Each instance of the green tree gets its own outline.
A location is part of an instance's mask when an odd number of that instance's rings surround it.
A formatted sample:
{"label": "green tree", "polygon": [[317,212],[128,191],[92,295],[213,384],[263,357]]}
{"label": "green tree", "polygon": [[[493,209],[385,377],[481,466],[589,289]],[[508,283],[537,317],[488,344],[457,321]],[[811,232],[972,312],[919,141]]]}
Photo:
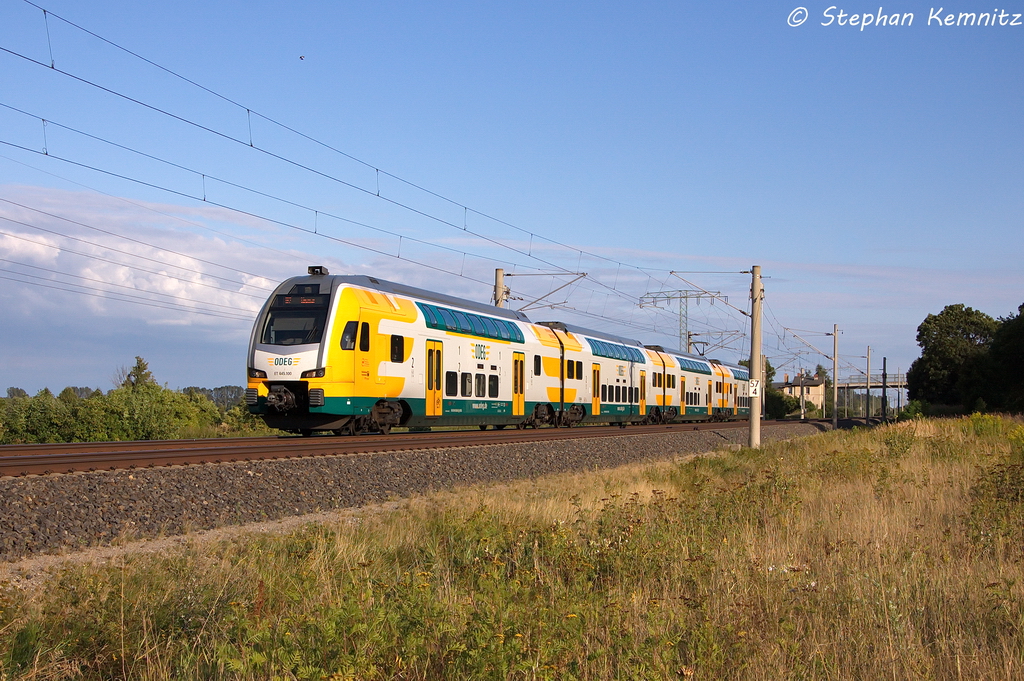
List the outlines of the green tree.
{"label": "green tree", "polygon": [[765,417],[769,419],[781,419],[799,409],[799,399],[795,397],[787,395],[781,391],[773,389],[765,392]]}
{"label": "green tree", "polygon": [[158,385],[148,367],[148,363],[140,356],[135,356],[135,365],[129,370],[122,368],[117,374],[118,378],[123,375],[117,387],[128,388],[139,388]]}
{"label": "green tree", "polygon": [[1000,319],[1000,324],[992,339],[989,356],[990,361],[988,402],[998,408],[1019,412],[1024,411],[1024,303],[1019,306],[1017,316]]}
{"label": "green tree", "polygon": [[[764,389],[770,389],[771,386],[776,374],[776,369],[771,364],[767,357],[765,359],[764,368],[766,388]],[[737,362],[742,366],[749,368],[750,360],[744,359]]]}
{"label": "green tree", "polygon": [[26,441],[40,443],[57,443],[65,440],[65,432],[70,422],[70,415],[67,405],[55,397],[48,389],[44,388],[28,401],[28,406],[25,416]]}
{"label": "green tree", "polygon": [[986,352],[999,324],[989,315],[961,304],[947,306],[937,315],[929,314],[918,328],[917,341],[921,349],[921,356],[912,363],[907,373],[909,399],[917,399],[935,403],[952,405],[963,404],[962,381],[965,368],[976,365]]}

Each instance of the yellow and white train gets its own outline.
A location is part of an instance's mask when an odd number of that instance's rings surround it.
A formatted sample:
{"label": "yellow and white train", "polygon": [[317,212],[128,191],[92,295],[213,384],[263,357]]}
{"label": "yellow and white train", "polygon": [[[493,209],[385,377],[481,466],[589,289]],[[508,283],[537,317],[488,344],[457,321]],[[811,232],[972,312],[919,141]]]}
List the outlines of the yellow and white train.
{"label": "yellow and white train", "polygon": [[476,425],[482,429],[547,425],[662,423],[678,421],[746,418],[749,413],[748,373],[746,368],[559,322],[531,322],[524,314],[366,276],[336,276],[315,265],[307,276],[293,277],[276,288],[254,323],[248,354],[247,406],[271,427],[307,435],[320,430],[354,434],[370,431],[388,432],[393,426],[414,427]]}

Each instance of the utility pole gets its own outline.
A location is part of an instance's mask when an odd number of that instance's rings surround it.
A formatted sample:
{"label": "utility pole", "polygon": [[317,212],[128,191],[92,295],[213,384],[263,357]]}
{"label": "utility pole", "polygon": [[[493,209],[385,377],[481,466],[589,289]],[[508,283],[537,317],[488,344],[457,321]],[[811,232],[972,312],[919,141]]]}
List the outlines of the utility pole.
{"label": "utility pole", "polygon": [[838,345],[837,341],[838,335],[838,325],[835,323],[833,334],[833,400],[833,409],[832,418],[833,430],[838,430]]}
{"label": "utility pole", "polygon": [[871,362],[871,347],[867,346],[866,365],[866,392],[865,425],[869,425],[871,414],[871,376],[870,372]]}
{"label": "utility pole", "polygon": [[882,416],[883,422],[887,422],[888,418],[887,391],[887,358],[883,356],[882,375]]}
{"label": "utility pole", "polygon": [[495,306],[500,308],[504,308],[510,292],[508,288],[504,284],[504,269],[498,267],[495,271],[495,280],[493,298]]}
{"label": "utility pole", "polygon": [[751,295],[751,352],[749,365],[750,377],[757,379],[756,389],[752,393],[749,414],[749,448],[756,449],[760,447],[760,425],[763,395],[765,387],[762,383],[763,370],[762,359],[762,334],[761,330],[763,290],[761,279],[761,267],[754,264],[751,271],[752,276]]}
{"label": "utility pole", "polygon": [[801,421],[806,420],[805,395],[805,377],[803,369],[801,369],[798,375],[800,386],[799,400],[800,406],[800,415]]}

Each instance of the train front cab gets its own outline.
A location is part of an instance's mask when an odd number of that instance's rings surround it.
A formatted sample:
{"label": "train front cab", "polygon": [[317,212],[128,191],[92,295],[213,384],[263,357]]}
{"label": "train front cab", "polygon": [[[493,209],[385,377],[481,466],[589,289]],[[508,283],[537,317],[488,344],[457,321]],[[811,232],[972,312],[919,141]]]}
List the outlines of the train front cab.
{"label": "train front cab", "polygon": [[354,431],[371,428],[384,429],[406,420],[413,407],[401,398],[406,381],[406,365],[415,347],[411,323],[417,316],[412,301],[345,285],[325,275],[290,279],[275,292],[255,324],[253,332],[247,398],[250,412],[260,414],[269,426],[288,431],[308,433],[315,430]]}

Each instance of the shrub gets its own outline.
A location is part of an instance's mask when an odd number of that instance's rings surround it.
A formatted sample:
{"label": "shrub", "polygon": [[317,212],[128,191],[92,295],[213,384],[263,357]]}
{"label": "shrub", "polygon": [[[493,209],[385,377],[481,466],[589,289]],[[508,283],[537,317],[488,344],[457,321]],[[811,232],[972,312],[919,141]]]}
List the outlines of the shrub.
{"label": "shrub", "polygon": [[921,400],[910,400],[900,413],[897,420],[918,419],[923,418],[927,411],[927,404]]}

